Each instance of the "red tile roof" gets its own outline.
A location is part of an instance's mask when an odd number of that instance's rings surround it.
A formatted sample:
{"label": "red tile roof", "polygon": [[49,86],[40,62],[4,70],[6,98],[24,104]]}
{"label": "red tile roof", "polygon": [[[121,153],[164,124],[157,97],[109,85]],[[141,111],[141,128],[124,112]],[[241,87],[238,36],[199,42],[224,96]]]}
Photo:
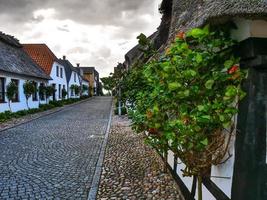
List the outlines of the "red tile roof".
{"label": "red tile roof", "polygon": [[44,70],[47,75],[50,75],[52,68],[54,62],[58,60],[57,58],[54,54],[49,48],[46,44],[23,44],[23,48],[26,53]]}

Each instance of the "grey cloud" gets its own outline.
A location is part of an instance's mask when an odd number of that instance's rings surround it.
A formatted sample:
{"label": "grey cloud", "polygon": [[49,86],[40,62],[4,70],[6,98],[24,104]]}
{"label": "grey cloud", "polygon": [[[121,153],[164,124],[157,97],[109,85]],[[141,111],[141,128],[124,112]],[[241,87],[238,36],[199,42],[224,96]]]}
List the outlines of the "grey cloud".
{"label": "grey cloud", "polygon": [[70,32],[70,30],[66,28],[62,27],[58,27],[56,28],[60,31],[66,32]]}
{"label": "grey cloud", "polygon": [[153,10],[153,2],[150,0],[92,0],[88,1],[82,0],[41,0],[0,0],[0,14],[10,14],[10,18],[15,21],[27,21],[32,18],[32,14],[35,10],[40,9],[53,8],[56,10],[58,17],[65,19],[71,19],[78,22],[88,24],[115,24],[120,25],[124,20],[128,21],[124,18],[124,14],[128,12],[133,12],[137,16],[141,14],[150,13],[151,10]]}

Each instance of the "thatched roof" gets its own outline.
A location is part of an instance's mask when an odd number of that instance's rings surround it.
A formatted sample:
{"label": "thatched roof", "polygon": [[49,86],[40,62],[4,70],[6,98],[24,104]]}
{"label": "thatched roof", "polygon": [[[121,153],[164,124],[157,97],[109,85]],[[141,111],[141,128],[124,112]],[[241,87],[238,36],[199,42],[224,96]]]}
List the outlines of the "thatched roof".
{"label": "thatched roof", "polygon": [[[226,23],[224,22],[230,21],[236,18],[255,19],[267,19],[267,3],[263,0],[163,0],[162,3],[163,7],[162,10],[163,16],[161,25],[159,28],[160,30],[163,25],[169,24],[169,40],[176,33],[181,30],[185,31],[191,28],[200,27],[208,23],[217,24]],[[170,16],[171,12],[171,19],[164,16]],[[171,20],[171,23],[168,21]]]}
{"label": "thatched roof", "polygon": [[63,59],[59,59],[58,62],[62,65],[63,65],[65,70],[67,82],[69,82],[71,77],[72,72],[75,72],[79,74],[79,70],[72,65],[69,61],[69,59],[68,61],[64,55]]}
{"label": "thatched roof", "polygon": [[0,32],[0,71],[22,75],[29,77],[34,77],[48,80],[51,79],[50,76],[46,75],[44,71],[31,59],[23,49],[22,46],[17,39],[16,39],[12,36]]}

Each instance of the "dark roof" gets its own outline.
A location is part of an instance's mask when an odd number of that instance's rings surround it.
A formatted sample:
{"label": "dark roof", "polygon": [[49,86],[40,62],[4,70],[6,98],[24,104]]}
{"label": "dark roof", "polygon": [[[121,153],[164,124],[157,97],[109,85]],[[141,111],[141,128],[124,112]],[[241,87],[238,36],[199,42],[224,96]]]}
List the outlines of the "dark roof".
{"label": "dark roof", "polygon": [[17,39],[16,39],[12,36],[0,32],[0,70],[3,71],[31,77],[35,77],[45,79],[51,79],[51,77],[44,72],[40,67],[39,65],[38,65],[23,51],[22,46]]}
{"label": "dark roof", "polygon": [[23,48],[28,55],[45,71],[47,75],[50,75],[52,68],[54,62],[59,60],[57,58],[54,54],[49,48],[46,44],[23,44]]}
{"label": "dark roof", "polygon": [[99,75],[98,71],[96,71],[95,67],[85,67],[81,66],[80,69],[82,69],[84,73],[92,73],[97,74],[95,75],[99,77]]}
{"label": "dark roof", "polygon": [[69,82],[71,77],[71,74],[73,71],[78,73],[78,71],[68,60],[64,59],[59,59],[58,62],[62,65],[64,66],[66,75],[67,82]]}
{"label": "dark roof", "polygon": [[163,13],[171,13],[171,15],[170,34],[168,35],[173,36],[177,32],[183,30],[187,30],[191,28],[200,27],[208,23],[217,24],[224,23],[231,20],[235,18],[254,19],[267,19],[267,5],[266,1],[260,0],[205,0],[207,1],[199,0],[163,0],[162,4],[172,4],[172,6],[166,8],[170,10],[164,10]]}
{"label": "dark roof", "polygon": [[82,69],[84,73],[93,73],[95,71],[95,67],[85,67],[81,66],[80,68]]}

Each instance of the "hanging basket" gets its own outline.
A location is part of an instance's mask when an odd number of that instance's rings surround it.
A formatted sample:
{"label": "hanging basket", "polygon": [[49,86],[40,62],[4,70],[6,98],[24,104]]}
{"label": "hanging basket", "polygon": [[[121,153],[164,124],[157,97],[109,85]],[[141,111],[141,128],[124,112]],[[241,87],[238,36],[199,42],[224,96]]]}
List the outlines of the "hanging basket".
{"label": "hanging basket", "polygon": [[194,175],[199,176],[199,175],[203,177],[209,175],[210,167],[213,165],[217,165],[222,163],[228,151],[228,150],[232,135],[233,130],[228,134],[224,133],[222,130],[218,130],[215,132],[209,138],[209,143],[203,151],[179,151],[175,152],[176,154],[180,159],[186,166],[187,167],[183,170],[184,176],[192,176]]}

